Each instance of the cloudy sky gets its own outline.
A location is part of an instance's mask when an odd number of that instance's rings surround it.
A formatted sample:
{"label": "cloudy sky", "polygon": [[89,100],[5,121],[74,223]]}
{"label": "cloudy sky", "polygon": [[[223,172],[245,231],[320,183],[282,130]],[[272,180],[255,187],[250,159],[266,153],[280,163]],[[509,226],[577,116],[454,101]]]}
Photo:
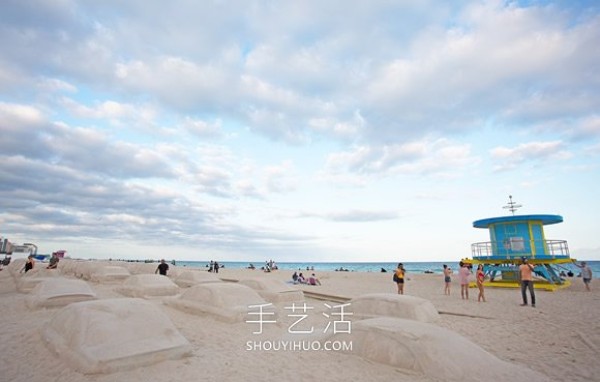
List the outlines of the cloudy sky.
{"label": "cloudy sky", "polygon": [[600,211],[600,7],[596,1],[439,1],[434,0],[302,1],[149,1],[4,0],[0,8],[0,235],[14,242],[36,242],[42,254],[65,248],[74,257],[246,261],[412,261],[455,260],[471,256],[470,243],[489,240],[488,231],[471,227],[474,220],[505,215],[509,194],[521,205],[520,214],[560,214],[565,222],[545,227],[546,238],[567,240],[573,258],[600,259],[600,237],[597,225]]}

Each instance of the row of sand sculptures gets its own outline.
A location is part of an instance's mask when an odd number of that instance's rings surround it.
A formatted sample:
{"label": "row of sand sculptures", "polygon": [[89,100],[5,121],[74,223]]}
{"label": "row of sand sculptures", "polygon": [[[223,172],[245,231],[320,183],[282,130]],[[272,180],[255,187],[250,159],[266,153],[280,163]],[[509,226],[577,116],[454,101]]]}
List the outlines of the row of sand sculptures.
{"label": "row of sand sculptures", "polygon": [[[58,270],[50,270],[39,267],[22,275],[19,271],[24,264],[18,260],[7,266],[16,283],[17,291],[28,294],[26,299],[29,309],[52,309],[51,321],[41,329],[42,340],[70,367],[85,374],[104,373],[130,369],[170,359],[179,359],[193,354],[193,348],[158,305],[147,300],[162,298],[165,304],[193,315],[208,316],[227,322],[242,322],[248,319],[248,307],[259,305],[277,315],[278,303],[303,302],[305,298],[303,292],[277,280],[254,278],[240,280],[236,283],[223,281],[214,274],[197,270],[174,271],[170,278],[154,274],[155,266],[149,264],[123,263],[107,265],[101,262],[62,260]],[[430,301],[416,297],[386,293],[359,296],[348,303],[352,310],[352,330],[328,335],[328,341],[352,341],[352,351],[340,350],[369,360],[418,373],[433,379],[464,381],[468,374],[483,375],[504,379],[521,380],[547,380],[545,376],[520,366],[502,361],[457,333],[434,325],[439,318],[438,312]],[[90,283],[115,284],[115,289],[123,298],[98,299]],[[155,330],[158,326],[164,329],[157,335]]]}

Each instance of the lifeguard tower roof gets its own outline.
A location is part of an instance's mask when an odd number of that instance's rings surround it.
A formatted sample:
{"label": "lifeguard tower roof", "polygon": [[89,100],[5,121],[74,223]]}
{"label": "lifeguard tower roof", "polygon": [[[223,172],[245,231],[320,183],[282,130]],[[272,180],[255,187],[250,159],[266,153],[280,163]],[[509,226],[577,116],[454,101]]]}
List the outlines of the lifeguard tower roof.
{"label": "lifeguard tower roof", "polygon": [[536,221],[541,222],[542,225],[546,225],[555,224],[563,222],[563,217],[559,215],[535,214],[537,215],[518,215],[498,217],[489,218],[477,220],[473,222],[473,227],[478,228],[489,228],[491,225],[501,223],[521,222],[526,221]]}

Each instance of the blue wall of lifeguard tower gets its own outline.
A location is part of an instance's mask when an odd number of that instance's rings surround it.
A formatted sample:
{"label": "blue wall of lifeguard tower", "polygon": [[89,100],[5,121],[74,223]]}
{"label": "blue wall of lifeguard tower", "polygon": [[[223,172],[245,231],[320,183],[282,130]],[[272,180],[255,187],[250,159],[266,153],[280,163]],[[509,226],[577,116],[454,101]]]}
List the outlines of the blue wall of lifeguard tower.
{"label": "blue wall of lifeguard tower", "polygon": [[540,258],[547,255],[545,249],[544,243],[545,241],[542,222],[526,221],[524,222],[513,222],[492,224],[489,228],[491,241],[497,245],[493,249],[493,255],[505,258],[518,258],[524,256]]}
{"label": "blue wall of lifeguard tower", "polygon": [[[561,241],[556,245],[555,241],[550,241],[546,240],[543,226],[563,222],[562,217],[558,215],[528,215],[514,216],[508,216],[491,218],[479,220],[473,223],[474,227],[479,228],[488,228],[490,236],[491,255],[488,251],[477,251],[487,258],[492,257],[500,259],[516,259],[524,256],[539,259],[548,259],[566,255],[566,241],[564,246]],[[480,248],[477,244],[475,248]]]}

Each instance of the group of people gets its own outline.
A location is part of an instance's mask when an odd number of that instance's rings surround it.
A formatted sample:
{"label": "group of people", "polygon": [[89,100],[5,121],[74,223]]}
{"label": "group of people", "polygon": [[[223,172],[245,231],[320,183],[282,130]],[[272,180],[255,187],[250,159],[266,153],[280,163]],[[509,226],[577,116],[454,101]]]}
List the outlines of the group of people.
{"label": "group of people", "polygon": [[[459,269],[458,274],[461,290],[461,298],[469,300],[469,280],[472,273],[472,265],[460,261],[459,264]],[[483,270],[483,265],[479,263],[475,274],[477,287],[479,292],[478,295],[478,302],[485,302],[484,282],[485,278],[485,274]],[[444,269],[445,275],[445,290],[448,296],[450,293],[450,276],[452,272],[450,268],[448,267]]]}
{"label": "group of people", "polygon": [[218,273],[220,268],[221,268],[220,264],[216,261],[211,260],[208,272],[211,272]]}
{"label": "group of people", "polygon": [[292,276],[292,280],[294,284],[304,284],[311,285],[315,286],[318,285],[320,286],[321,284],[320,280],[316,277],[315,273],[313,273],[307,278],[304,277],[303,273],[300,273],[294,272]]}
{"label": "group of people", "polygon": [[[35,260],[33,255],[29,255],[23,267],[20,271],[20,273],[26,273],[34,268]],[[57,254],[53,253],[46,268],[47,269],[57,269],[60,260]],[[169,266],[163,258],[159,264],[155,272],[160,274],[166,276]]]}
{"label": "group of people", "polygon": [[[27,259],[23,267],[20,271],[20,273],[26,273],[31,270],[34,269],[35,261],[34,256],[30,254],[31,255],[28,255]],[[60,259],[56,253],[53,253],[46,268],[47,269],[57,269]]]}
{"label": "group of people", "polygon": [[[522,306],[528,306],[528,291],[532,307],[536,306],[534,282],[535,267],[530,263],[526,257],[523,257],[518,268],[522,301]],[[469,281],[472,274],[472,265],[461,261],[459,264],[458,276],[461,289],[461,298],[469,300]],[[478,302],[486,302],[484,285],[485,275],[483,264],[479,264],[475,273],[475,278],[478,291]],[[398,294],[404,294],[404,282],[406,272],[402,263],[399,263],[393,277],[393,281],[397,284]],[[577,267],[581,268],[581,274],[586,290],[591,292],[590,283],[592,279],[592,271],[585,261],[580,264],[574,263]],[[445,264],[443,265],[444,287],[444,295],[450,295],[451,279],[453,272],[451,268]]]}
{"label": "group of people", "polygon": [[270,260],[265,262],[265,267],[264,265],[263,269],[265,272],[270,272],[278,269],[278,267],[275,262],[276,261]]}

